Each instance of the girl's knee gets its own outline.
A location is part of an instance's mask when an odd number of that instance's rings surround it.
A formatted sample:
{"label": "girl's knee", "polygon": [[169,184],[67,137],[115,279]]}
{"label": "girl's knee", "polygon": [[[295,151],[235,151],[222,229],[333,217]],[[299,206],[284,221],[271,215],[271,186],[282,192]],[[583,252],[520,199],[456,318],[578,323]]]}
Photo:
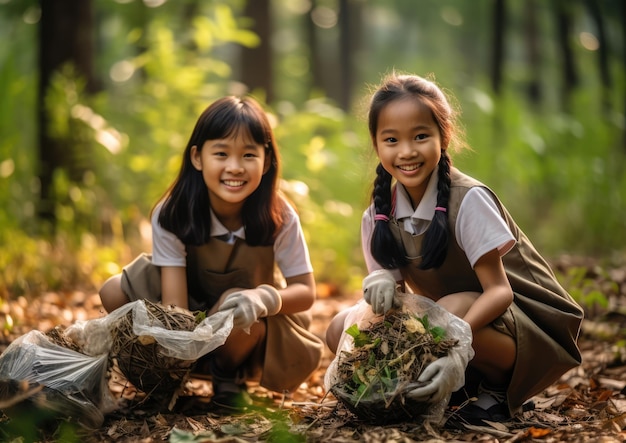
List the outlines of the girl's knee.
{"label": "girl's knee", "polygon": [[267,322],[263,319],[251,325],[249,333],[241,329],[233,329],[223,345],[212,351],[211,355],[219,362],[218,365],[221,369],[235,370],[251,359],[262,361],[265,351],[266,344]]}
{"label": "girl's knee", "polygon": [[480,293],[467,291],[468,292],[460,292],[447,295],[437,300],[437,304],[444,308],[447,311],[461,318],[464,317],[472,305],[480,295]]}
{"label": "girl's knee", "polygon": [[487,326],[474,334],[472,345],[476,353],[472,363],[478,369],[486,373],[492,372],[493,377],[497,374],[510,374],[516,359],[516,342],[514,338],[501,332],[490,326]]}
{"label": "girl's knee", "polygon": [[343,332],[345,319],[348,313],[348,309],[338,313],[330,322],[325,335],[327,345],[332,352],[336,354],[340,339]]}
{"label": "girl's knee", "polygon": [[117,274],[109,278],[101,287],[99,293],[102,304],[104,308],[108,313],[127,303],[130,301],[126,295],[122,290],[121,283],[121,274]]}

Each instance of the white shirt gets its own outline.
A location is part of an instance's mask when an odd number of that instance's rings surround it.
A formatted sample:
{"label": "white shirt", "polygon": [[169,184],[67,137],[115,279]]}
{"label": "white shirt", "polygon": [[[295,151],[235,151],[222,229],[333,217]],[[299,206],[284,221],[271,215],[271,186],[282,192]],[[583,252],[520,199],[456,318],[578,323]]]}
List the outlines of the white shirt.
{"label": "white shirt", "polygon": [[[515,244],[515,239],[509,228],[502,217],[496,204],[491,195],[483,187],[473,187],[467,193],[460,205],[455,228],[455,234],[459,247],[465,252],[469,262],[473,268],[477,260],[491,250],[498,249],[500,256],[504,256]],[[435,170],[429,181],[425,194],[415,210],[412,209],[411,201],[403,185],[397,183],[396,188],[395,217],[404,230],[414,235],[419,235],[426,231],[434,215],[436,204],[438,178]],[[373,204],[363,213],[361,228],[362,248],[367,268],[369,273],[382,267],[372,257],[370,245],[374,224],[375,210]],[[403,280],[398,270],[391,270],[397,281]]]}
{"label": "white shirt", "polygon": [[[308,249],[297,213],[288,203],[284,216],[284,222],[276,238],[274,245],[274,258],[282,274],[286,278],[313,272]],[[158,266],[171,266],[186,267],[186,249],[182,241],[171,232],[166,230],[158,223],[158,217],[163,203],[159,203],[153,212],[151,221],[152,227],[152,263]],[[233,232],[229,231],[219,220],[211,210],[211,237],[227,236],[229,243],[234,243],[236,237],[245,240],[245,231],[243,227]]]}

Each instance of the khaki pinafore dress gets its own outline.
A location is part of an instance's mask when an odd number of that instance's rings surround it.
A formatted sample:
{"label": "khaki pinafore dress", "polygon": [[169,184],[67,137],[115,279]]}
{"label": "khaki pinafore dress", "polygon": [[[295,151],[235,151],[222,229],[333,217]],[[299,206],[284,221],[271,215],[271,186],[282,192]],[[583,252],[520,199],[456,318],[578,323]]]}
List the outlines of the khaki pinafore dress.
{"label": "khaki pinafore dress", "polygon": [[494,327],[510,335],[516,340],[517,354],[507,394],[511,415],[519,412],[523,403],[553,383],[568,370],[581,364],[581,356],[577,343],[584,311],[561,286],[547,263],[540,255],[493,192],[480,182],[452,168],[451,175],[452,180],[448,211],[448,217],[450,237],[446,259],[438,269],[418,270],[423,235],[413,235],[405,231],[394,218],[389,222],[395,240],[402,244],[411,263],[400,270],[407,285],[416,292],[418,287],[424,296],[436,300],[448,294],[465,291],[482,292],[481,285],[464,252],[458,245],[455,235],[455,225],[460,205],[465,195],[472,187],[481,186],[493,195],[502,216],[516,239],[516,244],[502,259],[510,283],[514,293],[514,301],[504,314],[494,322]]}
{"label": "khaki pinafore dress", "polygon": [[[193,311],[199,310],[208,311],[217,302],[224,291],[234,288],[250,289],[262,284],[268,284],[280,287],[275,278],[275,267],[273,246],[250,246],[238,238],[231,244],[214,237],[209,243],[201,246],[187,246],[187,274],[189,298],[189,309]],[[308,330],[311,322],[311,313],[307,311],[299,313],[284,315],[280,314],[263,319],[267,322],[267,332],[264,351],[257,354],[264,355],[263,361],[251,361],[245,368],[247,379],[259,379],[260,385],[270,390],[281,392],[294,390],[303,382],[320,366],[323,350],[323,341]],[[160,268],[152,264],[150,255],[142,254],[122,270],[122,289],[131,301],[143,299],[159,302],[161,297]]]}

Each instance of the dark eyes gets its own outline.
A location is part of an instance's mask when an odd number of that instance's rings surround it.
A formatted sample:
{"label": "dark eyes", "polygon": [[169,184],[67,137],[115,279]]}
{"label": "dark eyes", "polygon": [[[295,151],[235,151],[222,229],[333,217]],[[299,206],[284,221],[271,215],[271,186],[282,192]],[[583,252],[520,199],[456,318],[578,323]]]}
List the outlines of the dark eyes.
{"label": "dark eyes", "polygon": [[[427,137],[428,139],[428,134],[423,133],[415,136],[415,140],[425,140]],[[384,139],[384,142],[389,143],[394,143],[399,142],[397,141],[399,140],[394,137],[389,137]]]}
{"label": "dark eyes", "polygon": [[[215,156],[222,157],[227,157],[229,154],[227,152],[223,151],[216,151],[212,154]],[[259,157],[259,155],[255,153],[246,153],[242,156],[245,158],[254,158]]]}

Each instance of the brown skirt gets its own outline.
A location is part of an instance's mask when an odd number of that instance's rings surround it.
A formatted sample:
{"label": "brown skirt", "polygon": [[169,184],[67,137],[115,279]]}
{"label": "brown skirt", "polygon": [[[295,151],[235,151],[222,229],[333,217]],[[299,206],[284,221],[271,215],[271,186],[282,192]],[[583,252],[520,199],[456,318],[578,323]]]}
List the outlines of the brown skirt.
{"label": "brown skirt", "polygon": [[274,391],[291,391],[297,389],[300,384],[308,379],[313,372],[319,368],[324,348],[324,344],[322,340],[308,330],[311,318],[308,312],[288,315],[278,315],[267,318],[267,332],[265,356],[263,363],[263,370],[259,385]]}

